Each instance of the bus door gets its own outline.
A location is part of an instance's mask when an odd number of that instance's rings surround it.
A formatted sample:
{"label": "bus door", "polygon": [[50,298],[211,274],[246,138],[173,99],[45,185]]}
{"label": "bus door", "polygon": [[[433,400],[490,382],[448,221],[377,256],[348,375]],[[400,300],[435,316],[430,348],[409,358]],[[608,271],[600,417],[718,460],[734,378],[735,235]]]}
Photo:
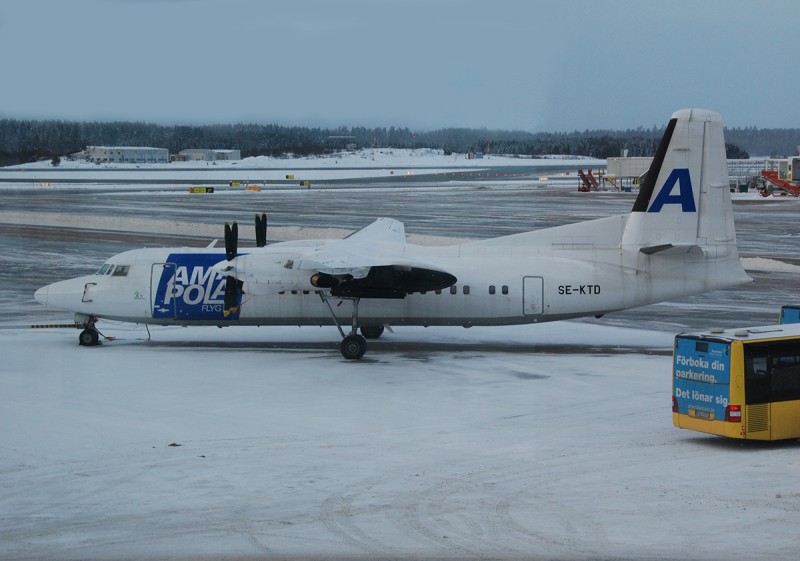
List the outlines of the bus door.
{"label": "bus door", "polygon": [[747,437],[755,439],[775,440],[791,438],[797,438],[800,433],[800,347],[797,342],[784,340],[752,343],[745,345],[745,392]]}

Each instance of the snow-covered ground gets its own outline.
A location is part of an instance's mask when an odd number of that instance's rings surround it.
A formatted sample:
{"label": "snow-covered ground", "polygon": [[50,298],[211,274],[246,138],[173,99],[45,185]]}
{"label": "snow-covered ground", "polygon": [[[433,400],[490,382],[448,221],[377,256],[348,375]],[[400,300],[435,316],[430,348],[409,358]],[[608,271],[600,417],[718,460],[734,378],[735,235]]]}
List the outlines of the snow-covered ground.
{"label": "snow-covered ground", "polygon": [[132,164],[110,163],[96,164],[80,159],[62,159],[58,167],[54,168],[49,160],[13,166],[4,169],[129,169],[131,168],[146,169],[181,168],[203,170],[216,167],[235,169],[239,167],[275,169],[292,169],[325,168],[329,171],[336,167],[345,168],[349,167],[362,168],[379,167],[400,168],[407,167],[446,168],[450,167],[477,168],[491,166],[524,166],[539,165],[557,167],[567,164],[598,165],[605,167],[605,161],[587,157],[554,155],[537,158],[518,157],[497,155],[487,155],[481,158],[471,158],[464,154],[458,153],[445,154],[443,150],[426,148],[422,149],[377,148],[351,151],[343,151],[330,154],[295,157],[280,157],[262,156],[250,157],[232,161],[221,160],[214,162],[198,161],[176,162],[168,164]]}
{"label": "snow-covered ground", "polygon": [[800,548],[800,464],[796,444],[740,443],[683,431],[671,427],[669,334],[565,322],[550,325],[487,329],[437,328],[434,346],[421,345],[435,330],[402,329],[373,344],[367,359],[349,363],[338,355],[335,329],[160,328],[147,343],[144,329],[105,325],[100,329],[121,339],[94,349],[78,348],[75,331],[3,331],[0,424],[0,538],[2,559],[273,558],[757,559],[796,559]]}

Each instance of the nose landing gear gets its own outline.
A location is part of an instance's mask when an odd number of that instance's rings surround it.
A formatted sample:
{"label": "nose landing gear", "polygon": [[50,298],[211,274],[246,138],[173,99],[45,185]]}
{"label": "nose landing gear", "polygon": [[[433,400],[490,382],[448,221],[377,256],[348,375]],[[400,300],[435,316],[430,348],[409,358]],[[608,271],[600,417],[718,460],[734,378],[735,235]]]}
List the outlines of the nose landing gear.
{"label": "nose landing gear", "polygon": [[79,345],[84,346],[95,346],[101,344],[99,340],[99,334],[95,329],[91,328],[86,328],[80,333],[79,338]]}
{"label": "nose landing gear", "polygon": [[79,346],[96,346],[101,344],[99,339],[100,335],[96,328],[96,324],[99,319],[95,316],[90,316],[83,325],[84,328],[79,335]]}
{"label": "nose landing gear", "polygon": [[[101,345],[100,337],[113,342],[114,337],[104,335],[97,330],[96,325],[99,319],[97,316],[92,315],[87,317],[82,315],[82,317],[87,319],[83,322],[83,329],[79,335],[79,346],[96,346]],[[77,320],[76,325],[81,325]],[[78,314],[76,314],[76,319],[78,319]]]}

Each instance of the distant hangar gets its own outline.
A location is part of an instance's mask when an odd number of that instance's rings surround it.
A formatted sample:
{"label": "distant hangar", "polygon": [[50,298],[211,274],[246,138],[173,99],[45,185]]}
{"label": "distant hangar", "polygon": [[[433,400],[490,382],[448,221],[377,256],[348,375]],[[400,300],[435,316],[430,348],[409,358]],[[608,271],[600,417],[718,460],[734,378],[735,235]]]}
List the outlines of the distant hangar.
{"label": "distant hangar", "polygon": [[241,155],[240,150],[228,149],[184,149],[179,152],[173,158],[174,161],[222,161],[241,160]]}

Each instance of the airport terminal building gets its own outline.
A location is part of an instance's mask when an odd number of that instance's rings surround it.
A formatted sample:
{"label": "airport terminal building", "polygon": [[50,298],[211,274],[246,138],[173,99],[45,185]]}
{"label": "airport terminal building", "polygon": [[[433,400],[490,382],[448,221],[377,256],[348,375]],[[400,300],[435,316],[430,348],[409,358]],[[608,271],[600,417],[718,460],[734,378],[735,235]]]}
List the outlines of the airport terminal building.
{"label": "airport terminal building", "polygon": [[88,161],[95,163],[169,163],[169,154],[168,150],[163,148],[143,147],[105,146],[87,146],[86,151],[86,157]]}

